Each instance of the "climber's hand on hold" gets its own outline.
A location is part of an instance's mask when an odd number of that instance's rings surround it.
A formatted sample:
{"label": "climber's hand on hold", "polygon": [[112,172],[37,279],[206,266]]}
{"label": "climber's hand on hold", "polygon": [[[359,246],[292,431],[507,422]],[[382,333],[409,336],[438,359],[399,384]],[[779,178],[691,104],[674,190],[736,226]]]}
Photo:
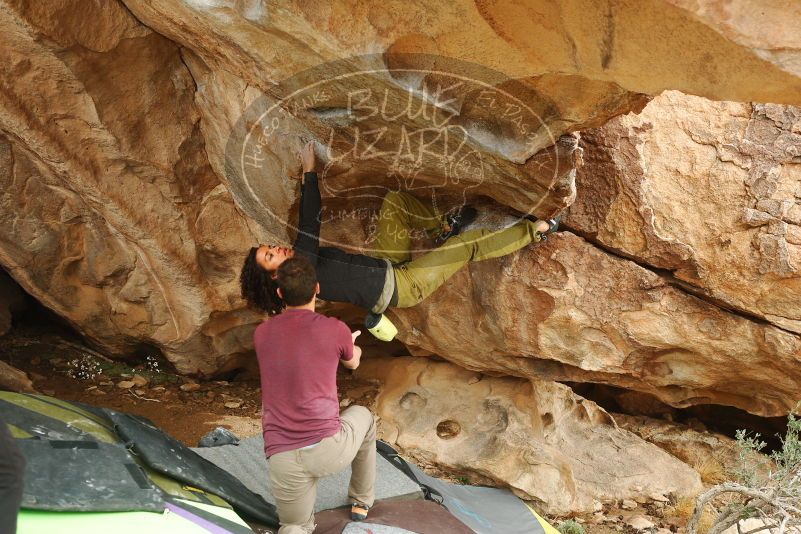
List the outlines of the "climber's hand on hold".
{"label": "climber's hand on hold", "polygon": [[303,173],[310,172],[314,172],[316,162],[314,150],[314,141],[310,141],[304,145],[299,154],[302,166]]}

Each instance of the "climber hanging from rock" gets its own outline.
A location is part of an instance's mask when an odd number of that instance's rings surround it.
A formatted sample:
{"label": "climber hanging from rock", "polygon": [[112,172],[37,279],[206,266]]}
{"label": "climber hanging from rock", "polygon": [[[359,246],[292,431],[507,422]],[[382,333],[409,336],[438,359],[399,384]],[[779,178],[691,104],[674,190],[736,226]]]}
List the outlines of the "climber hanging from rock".
{"label": "climber hanging from rock", "polygon": [[[242,297],[252,306],[272,315],[282,312],[283,304],[276,291],[275,273],[281,263],[297,254],[302,254],[311,260],[316,269],[322,300],[351,303],[371,311],[365,322],[368,330],[381,339],[389,340],[398,332],[382,313],[389,307],[413,307],[430,295],[468,262],[486,260],[507,255],[533,242],[539,242],[558,228],[558,220],[536,220],[529,216],[502,230],[465,229],[476,217],[476,210],[470,206],[464,206],[443,217],[432,206],[405,192],[390,192],[385,195],[379,213],[374,256],[351,254],[336,247],[319,247],[321,199],[315,167],[314,142],[309,142],[300,151],[302,166],[300,212],[297,237],[292,248],[269,245],[253,246],[245,260],[240,277]],[[441,243],[439,247],[413,259],[410,252],[413,230],[422,230]]]}

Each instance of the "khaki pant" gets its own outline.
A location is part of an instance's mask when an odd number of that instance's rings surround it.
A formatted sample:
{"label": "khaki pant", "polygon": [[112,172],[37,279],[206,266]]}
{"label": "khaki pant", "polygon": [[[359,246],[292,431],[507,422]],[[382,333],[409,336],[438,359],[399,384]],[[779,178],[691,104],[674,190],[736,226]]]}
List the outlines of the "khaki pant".
{"label": "khaki pant", "polygon": [[269,460],[271,490],[275,499],[280,523],[279,534],[308,534],[314,531],[314,507],[318,479],[340,471],[350,464],[352,471],[348,492],[349,498],[369,506],[373,506],[376,468],[376,427],[373,415],[368,409],[361,406],[351,406],[340,415],[341,427],[338,433],[323,440],[311,448],[291,450],[272,455]]}
{"label": "khaki pant", "polygon": [[530,243],[540,241],[540,236],[535,228],[535,223],[525,219],[508,228],[500,230],[477,229],[464,232],[447,240],[440,246],[412,260],[410,248],[416,231],[432,237],[441,230],[443,222],[441,215],[431,206],[405,192],[392,192],[385,195],[379,215],[376,242],[376,255],[389,260],[394,264],[399,308],[415,306],[431,294],[461,268],[471,261],[479,261],[501,257],[516,251]]}

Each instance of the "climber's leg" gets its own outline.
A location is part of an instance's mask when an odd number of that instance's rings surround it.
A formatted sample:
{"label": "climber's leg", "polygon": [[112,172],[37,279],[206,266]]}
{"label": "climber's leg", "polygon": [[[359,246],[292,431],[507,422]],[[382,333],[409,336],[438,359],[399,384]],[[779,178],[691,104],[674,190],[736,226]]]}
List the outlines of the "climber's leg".
{"label": "climber's leg", "polygon": [[423,230],[430,237],[442,229],[442,217],[432,206],[405,192],[390,192],[385,195],[379,214],[375,244],[375,256],[388,259],[394,264],[406,262],[412,258],[410,250],[414,229]]}
{"label": "climber's leg", "polygon": [[542,221],[536,222],[525,219],[508,228],[496,231],[485,229],[471,230],[450,238],[440,247],[406,264],[395,267],[398,301],[397,307],[410,307],[416,305],[431,294],[462,267],[471,261],[480,261],[505,256],[533,242],[538,242],[542,239],[540,232],[548,228]]}

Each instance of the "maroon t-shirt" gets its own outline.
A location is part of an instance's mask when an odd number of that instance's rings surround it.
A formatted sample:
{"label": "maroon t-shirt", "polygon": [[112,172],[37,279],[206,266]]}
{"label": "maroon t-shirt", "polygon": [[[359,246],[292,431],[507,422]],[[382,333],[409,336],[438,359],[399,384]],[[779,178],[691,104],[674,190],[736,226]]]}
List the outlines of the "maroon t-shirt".
{"label": "maroon t-shirt", "polygon": [[254,342],[260,371],[262,394],[262,428],[267,456],[313,444],[338,432],[340,425],[336,380],[338,360],[350,360],[353,355],[352,335],[347,325],[337,319],[324,316],[308,310],[287,310],[263,322],[254,332]]}

